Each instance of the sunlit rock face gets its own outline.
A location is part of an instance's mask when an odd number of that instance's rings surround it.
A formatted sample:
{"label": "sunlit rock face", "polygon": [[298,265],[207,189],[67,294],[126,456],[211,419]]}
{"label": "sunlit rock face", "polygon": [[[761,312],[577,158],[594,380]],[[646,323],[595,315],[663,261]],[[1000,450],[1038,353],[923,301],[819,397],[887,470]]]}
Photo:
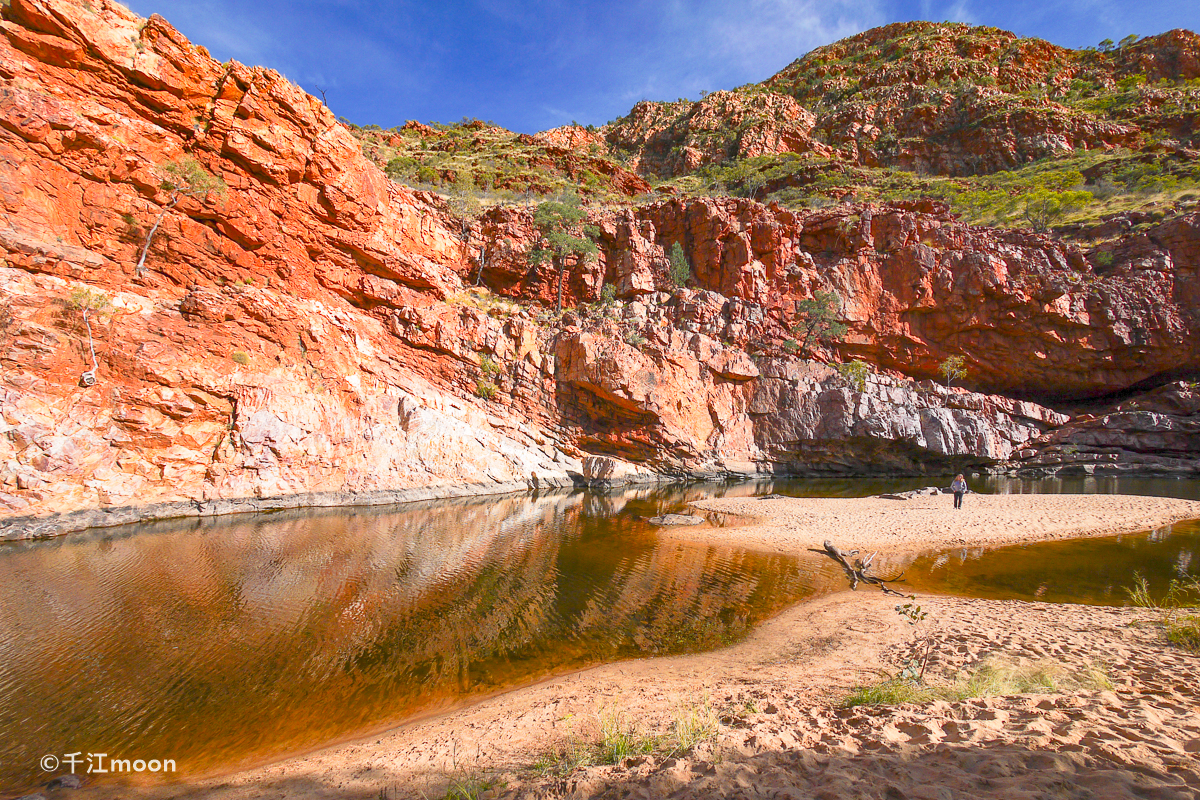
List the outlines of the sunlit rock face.
{"label": "sunlit rock face", "polygon": [[[594,261],[531,267],[529,254],[543,244],[528,209],[496,209],[465,225],[439,196],[389,182],[325,106],[272,70],[216,62],[158,17],[143,20],[116,5],[62,0],[12,0],[0,26],[0,406],[0,506],[9,536],[62,532],[63,525],[11,521],[86,511],[73,525],[101,524],[161,513],[213,513],[309,503],[384,502],[411,497],[697,474],[908,472],[997,465],[1066,419],[1038,405],[924,383],[948,355],[966,356],[970,389],[1032,399],[1097,397],[1197,365],[1197,216],[1187,216],[1118,236],[1114,265],[1098,275],[1078,251],[1037,235],[966,227],[934,203],[852,206],[800,214],[744,200],[701,198],[590,212],[601,251]],[[839,293],[848,336],[795,357],[785,350],[798,301],[821,289]],[[748,147],[800,146],[811,119],[785,103],[775,109],[795,130],[754,134]],[[170,172],[185,164],[210,177],[214,191],[175,191]],[[857,358],[878,369],[860,387],[820,362]],[[689,286],[678,289],[668,277],[669,251],[678,242],[691,266]],[[561,276],[568,312],[559,323],[550,318]],[[596,306],[606,283],[615,286],[616,303]],[[561,131],[546,146],[581,145]]]}
{"label": "sunlit rock face", "polygon": [[[273,71],[216,62],[158,17],[143,21],[117,5],[13,2],[0,38],[0,198],[5,214],[0,230],[4,259],[5,464],[0,502],[11,515],[189,500],[195,503],[313,493],[349,494],[471,485],[494,489],[570,483],[578,462],[502,410],[460,391],[458,358],[479,362],[469,338],[433,355],[396,337],[388,309],[419,315],[459,288],[463,241],[439,199],[393,184],[361,156],[358,144],[323,105]],[[225,184],[224,192],[180,196],[172,206],[166,165],[192,160]],[[89,369],[88,322],[99,362],[95,386],[80,386],[80,374]],[[142,270],[135,269],[149,230],[162,215]],[[90,303],[98,306],[86,323],[81,312]]]}
{"label": "sunlit rock face", "polygon": [[[936,202],[855,205],[815,211],[792,211],[732,197],[667,200],[640,208],[595,215],[602,251],[598,261],[573,267],[564,283],[575,302],[596,302],[605,283],[614,285],[619,297],[642,302],[656,293],[675,290],[668,276],[668,253],[677,242],[690,262],[694,292],[684,292],[672,301],[674,324],[747,348],[764,350],[789,337],[797,302],[821,290],[838,293],[849,334],[830,351],[844,361],[856,358],[915,378],[937,378],[939,364],[952,354],[965,356],[972,388],[1026,398],[1064,400],[1098,397],[1200,368],[1200,214],[1184,215],[1118,238],[1113,263],[1098,272],[1078,247],[1029,232],[999,230],[963,224]],[[508,295],[552,302],[558,275],[528,270],[527,255],[538,241],[528,212],[500,209],[488,214],[482,226],[485,254],[484,280]]]}

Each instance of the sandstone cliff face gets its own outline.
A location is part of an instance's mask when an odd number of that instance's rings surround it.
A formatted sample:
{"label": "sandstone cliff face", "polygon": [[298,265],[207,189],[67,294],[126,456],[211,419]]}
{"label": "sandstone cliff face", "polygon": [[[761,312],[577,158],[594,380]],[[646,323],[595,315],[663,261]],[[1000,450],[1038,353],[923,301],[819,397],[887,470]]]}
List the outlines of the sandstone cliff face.
{"label": "sandstone cliff face", "polygon": [[[184,500],[213,503],[247,497],[484,485],[497,488],[568,482],[578,466],[543,437],[527,435],[522,424],[444,380],[454,369],[397,340],[366,308],[420,309],[456,290],[463,245],[440,200],[393,184],[361,156],[357,143],[321,104],[273,72],[215,62],[158,18],[140,20],[118,6],[82,7],[58,1],[16,0],[0,40],[0,191],[4,294],[3,505],[7,514],[33,514]],[[170,209],[162,166],[182,157],[195,159],[229,186],[224,196],[187,197]],[[78,385],[90,362],[82,307],[90,304],[99,367],[95,386]],[[143,271],[133,270],[152,221],[165,210]]]}
{"label": "sandstone cliff face", "polygon": [[[781,473],[807,475],[942,472],[1006,461],[1023,444],[1068,419],[1037,405],[873,374],[859,387],[828,366],[787,358],[752,358],[701,333],[687,333],[665,323],[672,310],[651,304],[639,328],[649,340],[639,348],[603,332],[569,332],[559,343],[558,380],[574,412],[565,422],[579,427],[577,438],[588,450],[679,472],[722,474]],[[629,307],[627,321],[637,325],[641,308]]]}
{"label": "sandstone cliff face", "polygon": [[[952,354],[967,358],[971,387],[1015,396],[1073,398],[1100,396],[1198,369],[1200,353],[1200,213],[1174,219],[1122,237],[1106,247],[1114,256],[1111,266],[1097,271],[1082,251],[1035,234],[962,225],[936,203],[846,206],[833,210],[793,212],[742,200],[706,198],[668,201],[596,217],[603,251],[598,263],[577,265],[566,283],[580,301],[596,301],[605,282],[615,284],[618,296],[631,299],[673,288],[667,276],[669,247],[680,242],[691,263],[694,285],[705,290],[678,321],[722,340],[766,350],[787,338],[795,320],[795,303],[819,290],[834,290],[843,298],[842,316],[852,332],[832,349],[844,360],[856,358],[914,377],[936,378],[938,364]],[[553,296],[555,275],[528,270],[526,255],[537,239],[527,213],[499,210],[489,215],[481,228],[485,249],[484,279],[491,285],[514,296],[547,300]]]}
{"label": "sandstone cliff face", "polygon": [[[568,484],[581,467],[544,435],[518,419],[438,378],[453,368],[412,356],[379,321],[334,302],[307,301],[255,287],[193,292],[182,299],[186,317],[175,304],[123,291],[112,296],[112,313],[97,315],[94,329],[100,366],[98,383],[86,389],[75,382],[87,365],[86,334],[69,304],[70,281],[4,268],[0,273],[10,308],[3,394],[4,438],[0,440],[0,503],[8,513],[22,515],[186,501],[202,512],[346,502],[352,495],[378,502],[471,490],[488,491]],[[239,501],[277,497],[285,500],[261,503]],[[104,524],[104,514],[87,518],[91,524]]]}
{"label": "sandstone cliff face", "polygon": [[[947,354],[966,353],[978,387],[1024,394],[1096,395],[1196,363],[1196,218],[1189,217],[1119,238],[1114,267],[1098,275],[1081,254],[1032,235],[995,233],[960,225],[935,205],[862,206],[802,215],[739,200],[684,200],[592,214],[602,242],[600,259],[569,268],[570,303],[595,303],[605,282],[616,283],[622,303],[578,308],[557,325],[536,305],[551,301],[557,275],[526,257],[540,243],[528,211],[499,209],[466,226],[438,196],[392,184],[323,105],[272,71],[215,62],[158,17],[141,21],[120,7],[56,0],[13,0],[0,23],[0,283],[0,510],[8,536],[136,519],[126,508],[161,504],[156,513],[199,513],[567,484],[577,480],[703,474],[899,472],[995,466],[1066,419],[1036,405],[917,383]],[[840,291],[853,335],[821,358],[859,356],[882,366],[859,388],[829,368],[783,354],[796,300],[824,287]],[[163,187],[169,165],[188,161],[221,179],[227,190],[187,196]],[[666,251],[681,242],[695,274],[687,290],[668,285]],[[149,230],[161,218],[142,269],[136,267]],[[94,384],[80,379],[92,367],[88,323],[98,362]],[[36,520],[60,512],[82,512],[73,522]],[[546,148],[579,144],[548,136]]]}
{"label": "sandstone cliff face", "polygon": [[[215,62],[157,17],[143,21],[113,4],[94,12],[62,2],[13,2],[0,47],[0,120],[4,165],[0,194],[6,213],[0,238],[21,268],[115,285],[129,279],[155,289],[196,281],[286,280],[290,291],[306,296],[325,289],[356,296],[373,277],[396,285],[396,291],[416,290],[442,296],[457,285],[452,267],[460,259],[460,244],[434,204],[389,181],[360,156],[358,144],[321,104],[273,71]],[[225,197],[184,198],[164,219],[151,252],[151,272],[138,276],[131,269],[150,224],[168,200],[161,166],[183,157],[195,158],[231,188]]]}

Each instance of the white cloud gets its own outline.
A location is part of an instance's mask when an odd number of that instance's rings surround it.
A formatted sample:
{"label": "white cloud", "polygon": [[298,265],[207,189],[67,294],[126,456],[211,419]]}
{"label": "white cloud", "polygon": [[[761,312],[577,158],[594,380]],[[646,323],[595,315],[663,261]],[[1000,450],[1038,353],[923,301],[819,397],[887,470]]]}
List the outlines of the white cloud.
{"label": "white cloud", "polygon": [[718,61],[737,67],[734,71],[761,75],[756,80],[763,79],[813,48],[862,31],[887,21],[878,1],[857,2],[849,0],[750,0],[745,3],[711,3],[707,26],[710,51]]}
{"label": "white cloud", "polygon": [[605,99],[591,102],[592,116],[601,120],[624,113],[640,99],[671,100],[682,96],[698,100],[702,91],[716,91],[765,80],[808,51],[887,21],[882,4],[889,0],[754,0],[734,3],[723,0],[650,0],[638,6],[642,35],[606,41],[587,55],[609,68],[601,71],[604,90],[597,96]]}
{"label": "white cloud", "polygon": [[945,20],[967,23],[974,25],[979,24],[978,19],[970,9],[966,0],[959,0],[945,10]]}

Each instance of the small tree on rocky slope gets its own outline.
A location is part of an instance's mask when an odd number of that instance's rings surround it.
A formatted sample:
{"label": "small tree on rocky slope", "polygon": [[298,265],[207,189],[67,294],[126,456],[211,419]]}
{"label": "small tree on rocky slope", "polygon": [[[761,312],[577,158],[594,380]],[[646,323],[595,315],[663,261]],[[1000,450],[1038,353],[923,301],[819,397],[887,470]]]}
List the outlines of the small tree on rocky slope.
{"label": "small tree on rocky slope", "polygon": [[960,380],[966,377],[968,373],[965,358],[960,355],[955,355],[947,358],[938,366],[939,372],[944,376],[946,388],[950,388],[952,381]]}
{"label": "small tree on rocky slope", "polygon": [[212,193],[224,195],[226,191],[226,185],[220,178],[212,175],[193,157],[183,157],[159,167],[160,172],[165,176],[160,187],[170,193],[169,200],[161,209],[146,237],[135,271],[135,275],[140,274],[145,262],[153,238],[166,214],[184,197],[205,197]]}
{"label": "small tree on rocky slope", "polygon": [[1021,214],[1036,232],[1043,233],[1049,230],[1051,224],[1058,221],[1065,215],[1082,208],[1093,200],[1092,194],[1086,191],[1076,190],[1056,190],[1045,187],[1038,187],[1021,197]]}
{"label": "small tree on rocky slope", "polygon": [[848,331],[848,326],[838,321],[836,317],[841,307],[841,299],[836,292],[818,291],[810,298],[796,303],[797,324],[792,328],[792,333],[800,338],[798,342],[790,340],[784,344],[789,349],[794,350],[803,357],[815,341],[830,342],[842,339]]}
{"label": "small tree on rocky slope", "polygon": [[590,237],[599,234],[597,227],[583,224],[587,215],[581,204],[579,196],[572,193],[560,200],[548,201],[538,204],[534,214],[534,221],[546,242],[546,247],[531,251],[531,261],[535,266],[549,260],[557,270],[558,274],[556,311],[562,313],[563,288],[568,260],[594,258],[599,249]]}
{"label": "small tree on rocky slope", "polygon": [[669,250],[669,267],[668,274],[669,278],[674,285],[681,288],[685,287],[691,276],[690,266],[680,243],[676,241]]}

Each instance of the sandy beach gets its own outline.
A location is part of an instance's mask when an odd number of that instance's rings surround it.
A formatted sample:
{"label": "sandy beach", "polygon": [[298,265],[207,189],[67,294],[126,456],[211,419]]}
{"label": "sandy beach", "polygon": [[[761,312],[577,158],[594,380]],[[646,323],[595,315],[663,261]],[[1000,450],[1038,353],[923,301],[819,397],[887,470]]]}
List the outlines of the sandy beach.
{"label": "sandy beach", "polygon": [[[70,796],[167,798],[441,798],[454,786],[487,790],[471,796],[516,798],[690,797],[1084,798],[1200,798],[1200,657],[1172,647],[1144,610],[930,597],[917,598],[929,616],[916,630],[896,612],[897,598],[862,589],[823,597],[785,611],[730,648],[698,655],[628,661],[558,677],[359,741],[198,784],[135,791],[88,786]],[[756,517],[760,524],[672,531],[779,550],[799,550],[831,537],[848,547],[911,551],[939,544],[990,544],[1141,530],[1200,515],[1200,503],[1160,498],[1051,495],[968,496],[968,508],[954,516],[949,496],[911,500],[715,500],[696,504],[703,509]],[[918,633],[932,642],[927,682],[945,686],[981,664],[1044,665],[1065,675],[1102,675],[1099,683],[1027,694],[848,708],[840,704],[853,687],[877,682],[912,662]],[[610,764],[576,765],[608,728],[656,746]],[[699,731],[685,747],[678,744],[682,730]]]}
{"label": "sandy beach", "polygon": [[1025,542],[1113,535],[1153,529],[1182,520],[1200,518],[1200,501],[1148,496],[1097,494],[968,494],[961,510],[954,510],[952,495],[916,496],[907,500],[869,498],[716,498],[692,503],[699,510],[727,515],[727,526],[668,531],[667,535],[778,552],[798,552],[821,547],[826,538],[847,549],[877,550],[889,556],[955,546],[995,546]]}

